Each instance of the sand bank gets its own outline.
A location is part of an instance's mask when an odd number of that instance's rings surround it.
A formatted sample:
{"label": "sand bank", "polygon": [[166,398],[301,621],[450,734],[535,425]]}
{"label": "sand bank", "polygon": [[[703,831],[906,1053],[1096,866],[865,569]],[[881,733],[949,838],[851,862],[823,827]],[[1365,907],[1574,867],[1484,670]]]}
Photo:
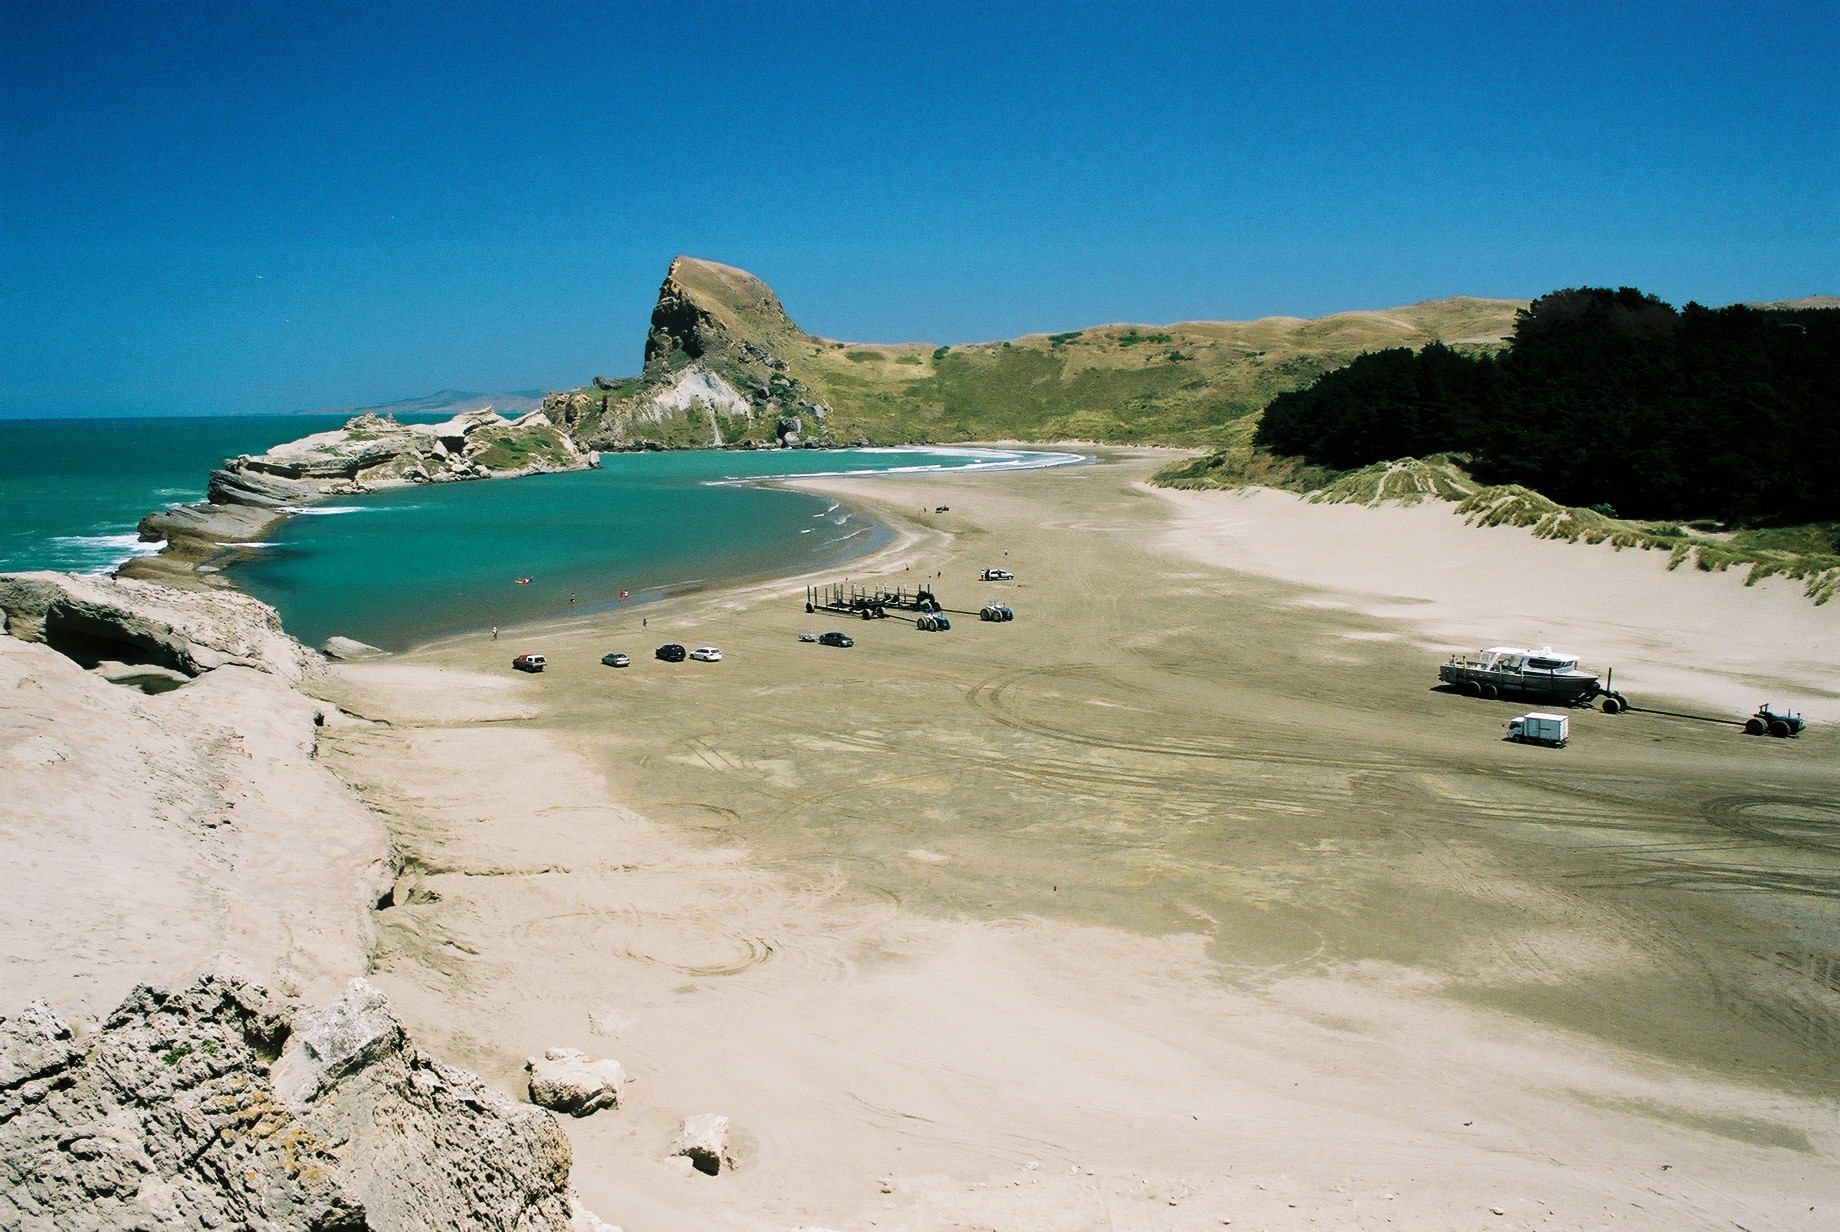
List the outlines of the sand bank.
{"label": "sand bank", "polygon": [[[902,541],[850,575],[934,583],[960,613],[998,596],[1018,610],[1013,625],[961,619],[950,634],[804,613],[799,583],[700,596],[335,668],[329,694],[362,720],[326,737],[322,757],[386,817],[409,871],[380,920],[375,978],[430,1046],[516,1090],[524,1057],[561,1044],[620,1059],[634,1078],[626,1106],[569,1125],[583,1197],[628,1229],[1406,1227],[1812,1227],[1840,1200],[1836,1097],[1840,757],[1824,726],[1797,741],[1749,740],[1713,723],[1580,712],[1562,753],[1503,744],[1500,724],[1516,707],[1432,692],[1439,639],[1464,647],[1521,633],[1481,622],[1496,597],[1463,592],[1472,625],[1440,626],[1404,614],[1446,606],[1338,573],[1309,506],[1258,497],[1171,498],[1140,486],[1162,458],[1144,451],[1063,472],[808,481],[897,525]],[[664,1154],[678,1121],[700,1111],[733,1117],[744,1166],[716,1179],[682,1172]],[[1618,682],[1668,664],[1671,603],[1622,616]],[[1368,540],[1402,562],[1457,549],[1417,538],[1427,510]],[[722,646],[722,664],[661,664],[648,656],[664,640]],[[1776,619],[1778,595],[1736,589],[1752,620]],[[1788,617],[1780,662],[1820,659]],[[526,648],[550,655],[543,676],[512,675],[508,658]],[[1588,573],[1604,550],[1537,544]],[[828,627],[857,637],[847,651],[796,640]],[[1537,629],[1588,654],[1579,626]],[[990,564],[1014,569],[1015,583],[973,581]],[[1668,695],[1716,702],[1683,678]],[[624,671],[599,665],[614,648],[634,655]],[[1706,595],[1729,579],[1683,575]]]}
{"label": "sand bank", "polygon": [[1522,528],[1468,526],[1453,504],[1432,500],[1413,507],[1315,504],[1289,493],[1260,488],[1236,493],[1154,490],[1177,510],[1167,541],[1175,549],[1216,566],[1307,587],[1294,601],[1309,606],[1340,606],[1379,618],[1389,630],[1436,654],[1500,644],[1555,646],[1583,656],[1588,666],[1617,668],[1619,685],[1642,705],[1641,694],[1744,714],[1766,700],[1792,703],[1812,718],[1840,720],[1840,604],[1817,606],[1803,596],[1803,583],[1775,576],[1747,587],[1745,569],[1707,573],[1688,563],[1669,571],[1667,553],[1539,540]]}

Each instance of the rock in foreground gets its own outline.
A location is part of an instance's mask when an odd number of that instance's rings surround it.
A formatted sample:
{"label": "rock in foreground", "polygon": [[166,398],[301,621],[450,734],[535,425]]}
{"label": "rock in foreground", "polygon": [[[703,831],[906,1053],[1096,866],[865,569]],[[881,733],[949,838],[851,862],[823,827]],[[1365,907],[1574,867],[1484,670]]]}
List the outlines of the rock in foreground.
{"label": "rock in foreground", "polygon": [[627,1077],[619,1062],[611,1059],[591,1060],[581,1051],[568,1048],[552,1048],[541,1058],[530,1058],[527,1063],[531,1103],[581,1118],[603,1108],[618,1108]]}
{"label": "rock in foreground", "polygon": [[327,1009],[295,1018],[253,985],[207,976],[182,993],[139,987],[93,1034],[77,1036],[40,1001],[0,1023],[0,1227],[17,1230],[244,1227],[280,1232],[451,1229],[562,1232],[582,1214],[569,1195],[570,1146],[553,1117],[486,1088],[474,1075],[432,1059],[409,1040],[377,990],[358,979]]}
{"label": "rock in foreground", "polygon": [[687,1158],[696,1170],[712,1176],[735,1166],[735,1160],[731,1152],[729,1134],[729,1117],[717,1114],[699,1114],[687,1118],[683,1123],[671,1154]]}

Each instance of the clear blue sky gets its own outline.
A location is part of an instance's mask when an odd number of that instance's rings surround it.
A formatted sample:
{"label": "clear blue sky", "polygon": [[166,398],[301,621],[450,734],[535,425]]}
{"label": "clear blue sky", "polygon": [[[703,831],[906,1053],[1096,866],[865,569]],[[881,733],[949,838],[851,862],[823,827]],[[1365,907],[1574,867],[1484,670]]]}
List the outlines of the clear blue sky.
{"label": "clear blue sky", "polygon": [[1569,284],[1635,285],[1671,300],[1710,303],[1840,292],[1840,4],[1437,4],[663,4],[0,3],[0,415],[270,411],[384,401],[434,391],[565,387],[637,369],[651,300],[673,254],[686,252],[746,267],[771,282],[802,326],[833,338],[958,342],[1109,322],[1320,314],[1458,294],[1526,297]]}

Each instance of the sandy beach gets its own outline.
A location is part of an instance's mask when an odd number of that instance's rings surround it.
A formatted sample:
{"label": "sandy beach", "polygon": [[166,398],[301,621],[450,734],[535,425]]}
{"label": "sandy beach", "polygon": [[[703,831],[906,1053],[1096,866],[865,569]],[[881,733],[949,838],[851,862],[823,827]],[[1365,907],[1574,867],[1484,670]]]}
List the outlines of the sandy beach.
{"label": "sandy beach", "polygon": [[[567,1124],[583,1199],[627,1232],[686,1229],[1817,1228],[1840,1207],[1840,742],[1840,609],[1810,605],[1796,584],[1665,569],[1662,558],[1464,527],[1449,509],[1313,506],[1282,493],[1169,493],[1143,483],[1169,454],[1105,449],[1097,465],[1034,472],[803,480],[897,529],[895,546],[842,572],[856,581],[932,582],[956,619],[948,634],[806,612],[801,578],[426,646],[382,661],[336,665],[319,689],[346,713],[320,736],[319,757],[385,819],[407,871],[379,917],[374,978],[428,1047],[517,1093],[526,1058],[561,1045],[619,1059],[633,1078],[624,1106]],[[1435,665],[1453,651],[1542,640],[1609,667],[1638,713],[1574,712],[1566,750],[1505,744],[1502,724],[1528,707],[1435,692]],[[685,1115],[729,1115],[741,1166],[716,1178],[686,1171],[666,1150]],[[1794,703],[1816,723],[1797,741],[1743,737],[1734,723],[1763,700]],[[664,641],[722,647],[722,663],[654,661]],[[979,622],[986,599],[1013,604],[1015,623]],[[509,670],[524,649],[549,655],[541,676]],[[799,642],[829,628],[857,639],[847,650]],[[1013,570],[1014,582],[975,581],[985,565]]]}

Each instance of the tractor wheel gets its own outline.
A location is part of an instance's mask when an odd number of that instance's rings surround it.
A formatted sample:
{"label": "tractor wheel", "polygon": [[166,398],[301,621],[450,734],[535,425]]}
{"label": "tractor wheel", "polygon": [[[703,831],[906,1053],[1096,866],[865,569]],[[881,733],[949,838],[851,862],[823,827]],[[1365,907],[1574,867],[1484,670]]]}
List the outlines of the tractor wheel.
{"label": "tractor wheel", "polygon": [[805,605],[805,611],[809,614],[814,613],[814,604],[808,601]]}
{"label": "tractor wheel", "polygon": [[1769,731],[1772,736],[1779,738],[1786,738],[1789,734],[1789,728],[1787,723],[1782,720],[1779,719],[1770,721],[1769,727]]}
{"label": "tractor wheel", "polygon": [[1602,702],[1602,709],[1605,714],[1614,715],[1619,713],[1627,706],[1617,695],[1607,695]]}
{"label": "tractor wheel", "polygon": [[1482,689],[1482,693],[1485,698],[1492,700],[1496,699],[1500,695],[1497,686],[1491,685],[1485,685]]}
{"label": "tractor wheel", "polygon": [[1483,693],[1482,687],[1479,682],[1472,680],[1463,682],[1461,688],[1466,694],[1473,697],[1481,697]]}
{"label": "tractor wheel", "polygon": [[1761,736],[1767,731],[1765,721],[1758,717],[1752,717],[1745,722],[1744,729],[1747,734],[1754,736]]}

